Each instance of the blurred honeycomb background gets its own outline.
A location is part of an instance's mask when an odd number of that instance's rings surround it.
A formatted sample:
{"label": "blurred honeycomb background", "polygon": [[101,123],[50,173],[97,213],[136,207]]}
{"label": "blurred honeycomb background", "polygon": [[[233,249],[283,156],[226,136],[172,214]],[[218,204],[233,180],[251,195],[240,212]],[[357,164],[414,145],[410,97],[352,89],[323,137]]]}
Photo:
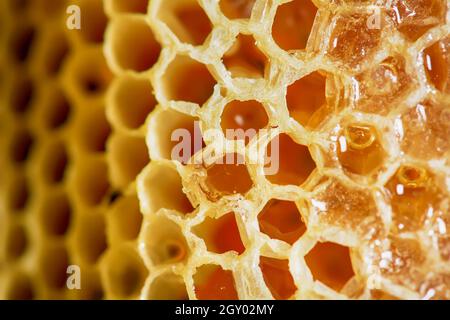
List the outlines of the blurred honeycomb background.
{"label": "blurred honeycomb background", "polygon": [[[0,0],[0,299],[450,299],[450,3],[443,0]],[[177,128],[197,138],[182,158],[173,159]],[[268,161],[274,143],[279,142],[278,172],[268,175]],[[66,284],[71,266],[79,266],[81,289],[70,289]],[[225,132],[238,129],[265,129],[263,134],[230,138]],[[80,10],[81,28],[73,31],[66,26],[74,8]],[[219,160],[234,157],[233,164]],[[216,136],[204,134],[214,128]]]}

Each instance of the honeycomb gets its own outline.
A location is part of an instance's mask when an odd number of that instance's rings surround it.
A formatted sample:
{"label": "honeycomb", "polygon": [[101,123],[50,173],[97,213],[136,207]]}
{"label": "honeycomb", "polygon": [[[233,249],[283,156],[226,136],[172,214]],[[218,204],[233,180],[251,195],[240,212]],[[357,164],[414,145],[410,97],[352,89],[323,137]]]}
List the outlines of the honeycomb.
{"label": "honeycomb", "polygon": [[[0,299],[450,299],[450,12],[450,3],[442,0],[0,0]],[[65,25],[72,9],[80,8],[82,28],[73,30]],[[68,272],[80,270],[81,288],[68,288]],[[179,141],[188,135],[187,149],[179,150]]]}

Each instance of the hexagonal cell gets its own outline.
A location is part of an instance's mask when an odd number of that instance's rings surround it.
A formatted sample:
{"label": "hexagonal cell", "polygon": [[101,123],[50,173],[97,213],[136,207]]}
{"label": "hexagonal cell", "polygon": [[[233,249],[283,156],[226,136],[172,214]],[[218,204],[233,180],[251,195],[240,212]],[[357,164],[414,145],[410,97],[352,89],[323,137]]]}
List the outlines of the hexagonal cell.
{"label": "hexagonal cell", "polygon": [[150,162],[147,147],[145,142],[145,138],[122,134],[113,134],[108,142],[108,161],[110,173],[111,184],[119,188],[124,188],[134,181],[143,168]]}
{"label": "hexagonal cell", "polygon": [[112,78],[112,74],[108,67],[104,56],[100,47],[89,47],[82,50],[77,50],[76,54],[72,55],[67,65],[65,72],[67,77],[66,82],[72,95],[76,98],[81,99],[86,98],[97,97],[105,92]]}
{"label": "hexagonal cell", "polygon": [[209,265],[203,265],[197,268],[197,270],[193,277],[196,297],[200,300],[238,300],[238,295],[236,289],[232,271],[228,270],[224,270],[221,266],[211,264]]}
{"label": "hexagonal cell", "polygon": [[38,256],[38,261],[37,263],[40,276],[46,286],[52,289],[62,290],[65,289],[67,277],[68,278],[67,269],[70,264],[69,259],[69,255],[66,248],[63,245],[53,244],[51,245],[47,245],[40,249]]}
{"label": "hexagonal cell", "polygon": [[103,158],[93,158],[79,162],[75,169],[73,182],[74,184],[76,196],[86,205],[93,206],[100,204],[107,194],[109,190],[108,169],[106,162]]}
{"label": "hexagonal cell", "polygon": [[188,295],[184,281],[182,277],[175,274],[170,271],[156,277],[152,282],[146,294],[145,298],[149,300],[188,300]]}
{"label": "hexagonal cell", "polygon": [[256,42],[253,36],[247,35],[239,34],[231,48],[226,52],[222,58],[224,65],[234,78],[240,77],[245,78],[261,78],[265,76],[265,71],[269,63],[268,59],[260,49],[256,46]]}
{"label": "hexagonal cell", "polygon": [[91,212],[86,212],[78,216],[74,228],[74,235],[73,239],[75,248],[74,253],[83,263],[92,264],[96,263],[96,262],[102,254],[107,248],[107,243],[105,231],[105,219],[101,213]]}
{"label": "hexagonal cell", "polygon": [[196,0],[190,0],[186,1],[174,0],[176,1],[165,2],[163,7],[159,9],[158,18],[165,23],[181,42],[184,42],[193,45],[202,45],[212,30],[212,24],[205,12]]}
{"label": "hexagonal cell", "polygon": [[82,13],[81,26],[78,32],[79,32],[83,40],[87,42],[98,43],[103,42],[103,38],[106,26],[108,21],[103,9],[103,4],[102,0],[79,0],[77,4],[80,8],[80,12]]}
{"label": "hexagonal cell", "polygon": [[64,62],[70,51],[70,45],[65,33],[60,30],[55,30],[52,28],[48,32],[43,34],[43,38],[40,42],[39,53],[38,59],[40,60],[39,69],[46,75],[50,76],[54,76],[59,73],[61,67]]}
{"label": "hexagonal cell", "polygon": [[186,56],[182,56],[178,55],[171,63],[168,67],[162,79],[163,88],[166,98],[170,100],[183,101],[195,103],[202,105],[209,99],[213,92],[216,81],[209,71],[206,66],[201,63]]}
{"label": "hexagonal cell", "polygon": [[10,109],[14,112],[18,114],[23,114],[29,110],[32,104],[34,97],[35,91],[35,87],[33,82],[31,78],[24,72],[19,75],[14,76],[11,80],[9,92],[9,101]]}
{"label": "hexagonal cell", "polygon": [[428,79],[433,86],[438,90],[444,93],[450,93],[450,37],[447,38],[435,43],[429,47],[425,49],[423,53],[424,63],[425,69],[427,73]]}
{"label": "hexagonal cell", "polygon": [[9,51],[13,59],[19,63],[24,63],[28,58],[35,40],[36,31],[34,27],[28,24],[22,24],[17,26],[15,31],[11,33],[11,37],[9,41],[9,46],[11,50]]}
{"label": "hexagonal cell", "polygon": [[359,123],[351,123],[346,126],[338,139],[339,144],[337,150],[339,160],[343,168],[348,172],[360,175],[369,175],[381,166],[386,156],[386,153],[380,144],[376,128],[369,124]]}
{"label": "hexagonal cell", "polygon": [[12,137],[12,141],[10,143],[10,157],[13,162],[18,163],[22,163],[26,162],[29,157],[33,147],[34,142],[34,138],[30,131],[26,128],[21,128],[16,131]]}
{"label": "hexagonal cell", "polygon": [[112,12],[117,13],[146,13],[148,8],[149,0],[129,0],[125,1],[121,0],[106,0],[106,4],[110,6]]}
{"label": "hexagonal cell", "polygon": [[104,152],[106,149],[106,144],[111,131],[110,126],[106,117],[105,111],[103,107],[94,106],[88,111],[80,112],[74,128],[73,134],[75,135],[76,139],[74,143],[79,145],[82,151],[93,152]]}
{"label": "hexagonal cell", "polygon": [[71,224],[72,214],[72,206],[66,192],[62,191],[57,191],[50,193],[44,197],[43,202],[39,210],[39,218],[40,224],[46,235],[55,236],[62,236],[66,234]]}
{"label": "hexagonal cell", "polygon": [[171,109],[155,111],[149,123],[149,132],[148,139],[151,153],[156,154],[157,158],[161,157],[165,159],[178,161],[185,165],[188,164],[191,157],[205,146],[200,128],[200,123],[198,119]]}
{"label": "hexagonal cell", "polygon": [[405,58],[399,55],[395,55],[387,58],[379,64],[357,75],[353,79],[357,81],[354,94],[357,98],[355,107],[357,110],[369,113],[374,113],[382,115],[386,115],[393,110],[398,107],[410,92],[415,85],[415,81],[406,71],[406,65]]}
{"label": "hexagonal cell", "polygon": [[419,159],[424,159],[428,160],[441,157],[450,151],[450,142],[448,138],[450,135],[450,112],[444,103],[441,104],[430,101],[424,101],[409,109],[401,116],[404,134],[401,147],[404,152]]}
{"label": "hexagonal cell", "polygon": [[187,214],[193,211],[193,208],[189,200],[183,191],[182,181],[180,176],[175,168],[169,164],[152,162],[145,170],[140,183],[142,187],[142,191],[145,195],[146,199],[145,204],[149,212],[156,212],[162,208],[176,210],[179,212]]}
{"label": "hexagonal cell", "polygon": [[142,225],[142,216],[139,205],[139,201],[136,195],[127,195],[119,198],[117,200],[113,205],[107,216],[108,222],[108,232],[111,236],[111,242],[114,240],[123,241],[132,240],[137,238]]}
{"label": "hexagonal cell", "polygon": [[9,186],[8,190],[7,199],[9,209],[14,212],[21,212],[25,210],[27,206],[30,199],[30,192],[27,178],[22,174],[18,173],[12,177],[10,183],[9,181]]}
{"label": "hexagonal cell", "polygon": [[320,189],[320,191],[309,199],[309,214],[315,214],[318,218],[317,224],[329,226],[342,229],[349,235],[356,235],[360,237],[366,237],[370,233],[376,234],[383,226],[376,203],[369,189],[351,187],[344,184],[340,181],[334,178],[329,180],[326,187]]}
{"label": "hexagonal cell", "polygon": [[432,210],[439,211],[442,199],[446,197],[439,188],[436,177],[426,168],[412,164],[405,164],[400,167],[392,178],[387,183],[385,186],[388,191],[393,214],[392,219],[393,227],[396,232],[414,232],[423,227],[428,214]]}
{"label": "hexagonal cell", "polygon": [[44,98],[44,102],[41,106],[40,110],[42,113],[42,121],[46,129],[51,130],[55,130],[65,125],[69,118],[71,113],[71,106],[64,93],[58,88],[52,88],[52,90],[48,91]]}
{"label": "hexagonal cell", "polygon": [[[122,70],[130,70],[140,72],[150,69],[157,61],[161,50],[161,46],[156,40],[152,30],[144,17],[130,16],[123,16],[113,20],[108,30],[109,35],[106,44],[109,49],[109,53],[115,64]],[[133,51],[128,49],[133,47]]]}
{"label": "hexagonal cell", "polygon": [[51,142],[46,145],[43,152],[43,156],[40,171],[45,182],[50,184],[54,184],[59,183],[63,181],[66,173],[66,170],[70,160],[67,152],[65,144],[61,141],[56,140]]}
{"label": "hexagonal cell", "polygon": [[244,140],[246,144],[258,133],[258,130],[265,128],[268,124],[268,116],[262,104],[254,100],[245,101],[233,100],[226,105],[221,116],[221,127],[226,138],[232,140]]}
{"label": "hexagonal cell", "polygon": [[5,292],[5,298],[8,300],[32,300],[35,296],[35,290],[34,285],[30,277],[26,274],[20,271],[15,271],[8,280],[9,280],[6,285]]}
{"label": "hexagonal cell", "polygon": [[446,1],[442,0],[394,0],[392,4],[392,8],[390,15],[398,30],[410,41],[415,41],[429,30],[437,25],[445,23],[446,7]]}
{"label": "hexagonal cell", "polygon": [[288,299],[295,294],[297,288],[291,275],[289,269],[289,260],[283,260],[266,257],[261,256],[259,266],[262,272],[264,280],[266,285],[269,289],[275,299],[280,300],[284,300]]}
{"label": "hexagonal cell", "polygon": [[295,203],[296,202],[275,199],[271,199],[265,206],[258,216],[260,230],[271,238],[284,241],[292,245],[295,242],[303,235],[306,230],[306,226],[300,213]]}
{"label": "hexagonal cell", "polygon": [[315,71],[305,76],[288,86],[286,97],[287,106],[291,117],[292,117],[302,125],[310,128],[314,128],[323,121],[323,119],[327,116],[328,110],[326,98],[326,80],[327,74],[322,71]]}
{"label": "hexagonal cell", "polygon": [[296,50],[305,49],[308,39],[310,35],[317,11],[317,8],[311,0],[295,0],[279,6],[272,26],[272,35],[278,46],[284,50]]}
{"label": "hexagonal cell", "polygon": [[121,299],[137,298],[148,274],[147,270],[137,252],[130,246],[124,246],[110,249],[105,255],[101,263],[102,276],[105,288],[110,297],[110,298]]}
{"label": "hexagonal cell", "polygon": [[[266,157],[268,157],[270,165],[265,165],[266,177],[271,183],[281,185],[302,185],[316,167],[315,163],[307,147],[296,143],[291,137],[286,134],[281,134],[274,138],[269,144],[266,151]],[[267,175],[270,167],[270,173],[274,174]],[[275,165],[278,170],[273,170]]]}
{"label": "hexagonal cell", "polygon": [[219,4],[221,12],[229,19],[249,19],[251,15],[256,0],[219,0]]}
{"label": "hexagonal cell", "polygon": [[230,154],[225,155],[221,160],[207,168],[207,172],[206,183],[209,189],[213,194],[217,193],[222,196],[231,195],[239,193],[244,195],[253,187],[253,182],[246,166],[243,156],[239,154]]}
{"label": "hexagonal cell", "polygon": [[147,220],[145,220],[141,233],[141,240],[143,243],[144,254],[151,260],[152,264],[156,266],[160,265],[171,264],[186,262],[190,252],[185,238],[179,225],[163,215],[156,216],[152,216]]}
{"label": "hexagonal cell", "polygon": [[245,250],[245,248],[241,238],[235,215],[232,211],[217,219],[206,217],[202,223],[194,227],[193,230],[194,234],[203,239],[206,245],[208,251],[209,251],[221,254],[230,251],[236,251],[240,256]]}
{"label": "hexagonal cell", "polygon": [[318,242],[308,253],[305,257],[305,261],[312,274],[314,279],[319,281],[336,291],[340,291],[344,286],[354,275],[354,273],[351,261],[349,248],[332,242]]}
{"label": "hexagonal cell", "polygon": [[136,78],[131,76],[126,76],[117,79],[111,87],[109,93],[111,97],[110,102],[110,110],[109,115],[112,123],[127,129],[136,129],[142,126],[145,122],[148,116],[157,104],[157,102],[153,94],[153,89],[149,80],[147,79]]}
{"label": "hexagonal cell", "polygon": [[372,58],[381,42],[381,28],[370,28],[367,22],[372,17],[367,13],[350,13],[338,14],[330,25],[332,26],[331,35],[329,42],[328,55],[333,59],[352,69],[359,69],[362,63]]}
{"label": "hexagonal cell", "polygon": [[28,234],[26,230],[23,225],[16,223],[10,224],[7,228],[5,241],[4,246],[6,260],[14,261],[25,255],[25,254],[29,246]]}

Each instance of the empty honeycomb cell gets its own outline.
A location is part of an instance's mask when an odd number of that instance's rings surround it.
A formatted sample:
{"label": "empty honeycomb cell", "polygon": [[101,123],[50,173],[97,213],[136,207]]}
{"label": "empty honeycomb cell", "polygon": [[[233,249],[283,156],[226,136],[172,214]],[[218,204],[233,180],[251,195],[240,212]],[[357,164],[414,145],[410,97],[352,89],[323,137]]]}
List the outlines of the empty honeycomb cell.
{"label": "empty honeycomb cell", "polygon": [[5,248],[6,258],[13,261],[18,259],[23,256],[26,252],[29,246],[29,241],[27,232],[25,228],[20,224],[11,224],[8,228],[6,233],[6,237]]}
{"label": "empty honeycomb cell", "polygon": [[131,240],[136,239],[141,228],[142,220],[142,216],[139,205],[139,201],[136,195],[126,195],[128,196],[123,196],[117,199],[107,217],[108,221],[108,227],[110,230],[109,234],[111,235],[114,240]]}
{"label": "empty honeycomb cell", "polygon": [[309,251],[305,258],[306,263],[312,274],[314,279],[319,281],[333,289],[333,290],[340,291],[344,286],[354,275],[354,273],[351,261],[349,248],[332,242],[318,242],[311,251]]}
{"label": "empty honeycomb cell", "polygon": [[434,86],[438,90],[445,93],[450,93],[450,85],[449,81],[450,77],[450,37],[446,40],[437,42],[424,50],[423,55],[425,69],[429,80]]}
{"label": "empty honeycomb cell", "polygon": [[184,281],[182,277],[175,274],[171,272],[167,272],[161,275],[160,275],[153,280],[149,288],[147,293],[145,294],[145,298],[151,300],[188,300],[188,295]]}
{"label": "empty honeycomb cell", "polygon": [[391,205],[393,213],[392,217],[394,230],[401,232],[416,231],[424,226],[425,220],[428,214],[434,210],[439,211],[439,201],[442,196],[437,189],[437,184],[432,180],[436,180],[426,168],[411,164],[409,165],[403,165],[398,169],[396,173],[388,182],[386,186],[389,192]]}
{"label": "empty honeycomb cell", "polygon": [[11,109],[18,114],[22,114],[29,110],[34,97],[35,92],[35,88],[33,83],[29,76],[25,75],[26,74],[22,74],[16,78],[13,78],[10,85],[12,86],[10,93],[10,99],[9,101]]}
{"label": "empty honeycomb cell", "polygon": [[256,0],[220,0],[219,3],[220,7],[220,11],[229,19],[249,19],[251,15]]}
{"label": "empty honeycomb cell", "polygon": [[108,169],[105,160],[101,158],[91,158],[79,163],[75,169],[74,176],[74,183],[76,194],[83,203],[90,206],[94,206],[100,204],[107,194],[110,188],[108,177]]}
{"label": "empty honeycomb cell", "polygon": [[148,8],[149,0],[130,0],[126,1],[120,0],[107,0],[106,3],[110,5],[111,8],[114,13],[146,13]]}
{"label": "empty honeycomb cell", "polygon": [[232,77],[253,78],[259,78],[264,77],[266,68],[269,63],[268,59],[260,49],[256,46],[256,42],[253,36],[249,35],[239,34],[231,48],[226,52],[222,58],[224,65],[231,74]]}
{"label": "empty honeycomb cell", "polygon": [[297,289],[295,285],[291,274],[289,270],[289,260],[283,260],[266,257],[261,256],[259,266],[262,272],[264,280],[273,297],[278,300],[284,300],[288,299],[293,296]]}
{"label": "empty honeycomb cell", "polygon": [[445,22],[446,5],[446,1],[440,0],[415,0],[411,1],[401,0],[395,0],[392,4],[392,8],[390,15],[399,31],[410,41],[414,41],[426,33],[430,29]]}
{"label": "empty honeycomb cell", "polygon": [[217,193],[223,196],[236,194],[238,193],[244,195],[252,188],[253,182],[246,166],[243,156],[239,154],[226,154],[220,162],[213,164],[206,169],[207,173],[206,184],[212,193]]}
{"label": "empty honeycomb cell", "polygon": [[64,179],[67,168],[70,160],[64,142],[56,141],[47,145],[44,151],[41,170],[42,176],[47,183],[54,184],[62,182]]}
{"label": "empty honeycomb cell", "polygon": [[308,39],[310,35],[317,11],[317,8],[311,0],[294,0],[278,7],[274,22],[272,28],[272,36],[278,46],[284,50],[296,50],[305,49]]}
{"label": "empty honeycomb cell", "polygon": [[377,132],[375,128],[369,124],[357,123],[353,123],[348,125],[344,128],[343,133],[339,138],[338,155],[339,160],[343,168],[354,174],[367,175],[371,173],[382,164],[385,156],[385,152],[382,147],[379,141]]}
{"label": "empty honeycomb cell", "polygon": [[110,169],[110,178],[112,184],[118,187],[125,187],[136,179],[136,177],[149,162],[149,157],[147,148],[145,142],[145,138],[132,136],[123,134],[113,134],[108,141],[108,149],[109,157],[108,162]]}
{"label": "empty honeycomb cell", "polygon": [[112,75],[107,65],[100,48],[96,47],[84,47],[83,50],[79,50],[74,54],[70,55],[70,59],[65,66],[65,72],[67,88],[74,99],[82,100],[81,99],[97,98],[103,94],[111,81]]}
{"label": "empty honeycomb cell", "polygon": [[104,298],[105,294],[104,290],[99,273],[96,268],[90,267],[85,265],[80,267],[80,271],[82,272],[81,281],[81,288],[76,290],[68,290],[68,299],[87,300],[100,300]]}
{"label": "empty honeycomb cell", "polygon": [[207,217],[200,225],[196,226],[193,230],[195,234],[203,239],[209,252],[210,251],[221,254],[230,251],[236,251],[240,256],[245,250],[245,248],[241,238],[235,215],[232,211],[217,219]]}
{"label": "empty honeycomb cell", "polygon": [[88,112],[84,112],[80,115],[75,124],[74,133],[77,137],[76,143],[79,144],[83,151],[94,152],[105,152],[108,138],[111,132],[111,128],[106,116],[104,107],[94,106]]}
{"label": "empty honeycomb cell", "polygon": [[399,55],[395,55],[387,58],[380,63],[354,77],[357,83],[354,87],[357,98],[356,103],[356,109],[365,112],[385,115],[396,108],[401,100],[409,93],[414,86],[414,80],[406,71],[406,65],[405,58]]}
{"label": "empty honeycomb cell", "polygon": [[200,300],[238,300],[238,295],[236,291],[234,279],[232,271],[224,270],[221,266],[210,264],[212,265],[205,265],[198,267],[194,276],[193,277],[196,297]]}
{"label": "empty honeycomb cell", "polygon": [[38,262],[37,262],[40,275],[42,278],[46,286],[52,289],[60,290],[65,289],[67,277],[68,277],[67,270],[70,263],[69,260],[69,255],[66,248],[62,245],[56,244],[47,245],[42,248],[38,254]]}
{"label": "empty honeycomb cell", "polygon": [[[198,119],[171,109],[155,111],[149,123],[149,132],[154,133],[149,135],[149,139],[150,153],[153,158],[160,158],[178,161],[183,164],[187,164],[193,155],[203,148],[205,144],[201,133]],[[181,150],[177,152],[178,146],[182,146]],[[182,139],[190,139],[187,142]]]}
{"label": "empty honeycomb cell", "polygon": [[82,16],[80,29],[78,30],[83,40],[89,43],[99,43],[103,42],[104,33],[108,20],[104,12],[103,7],[103,0],[78,0],[77,5],[79,5],[81,14]]}
{"label": "empty honeycomb cell", "polygon": [[49,35],[45,42],[42,43],[43,46],[42,51],[42,62],[43,66],[42,68],[45,73],[50,76],[54,76],[58,74],[64,62],[70,51],[70,46],[65,34],[61,32],[56,32]]}
{"label": "empty honeycomb cell", "polygon": [[[305,182],[316,166],[307,147],[296,143],[293,139],[286,134],[281,134],[269,143],[265,154],[274,162],[278,165],[276,173],[271,175],[266,175],[266,177],[271,183],[281,185],[300,185]],[[273,143],[278,144],[278,147],[272,147]]]}
{"label": "empty honeycomb cell", "polygon": [[54,130],[59,128],[66,124],[70,117],[71,113],[72,107],[62,90],[56,88],[51,90],[48,94],[43,107],[42,106],[43,121],[45,128],[50,130]]}
{"label": "empty honeycomb cell", "polygon": [[440,104],[429,101],[424,101],[409,109],[401,116],[403,133],[402,148],[403,151],[419,159],[428,159],[437,158],[443,155],[450,150],[450,144],[448,138],[450,135],[450,113],[444,104]]}
{"label": "empty honeycomb cell", "polygon": [[144,251],[144,256],[149,258],[152,264],[156,266],[184,262],[186,261],[190,253],[186,240],[179,225],[163,215],[159,215],[155,216],[152,216],[145,220],[141,233],[142,247]]}
{"label": "empty honeycomb cell", "polygon": [[74,237],[73,237],[75,249],[73,250],[79,257],[83,263],[94,264],[107,248],[107,243],[105,231],[105,219],[101,213],[93,212],[88,211],[78,217],[74,227]]}
{"label": "empty honeycomb cell", "polygon": [[158,18],[165,23],[181,42],[184,42],[193,45],[202,45],[212,30],[212,24],[204,10],[200,6],[196,0],[190,0],[186,1],[174,1],[159,8]]}
{"label": "empty honeycomb cell", "polygon": [[265,128],[268,124],[268,116],[262,104],[254,100],[244,101],[235,100],[228,103],[224,109],[221,118],[221,127],[227,139],[236,140],[234,139],[244,140],[246,144],[252,139],[254,135],[258,133],[258,130]]}
{"label": "empty honeycomb cell", "polygon": [[26,62],[32,48],[35,39],[36,31],[34,27],[28,24],[24,24],[19,26],[12,34],[12,38],[10,40],[10,48],[11,48],[10,52],[12,56],[17,62],[22,63]]}
{"label": "empty honeycomb cell", "polygon": [[[140,72],[150,69],[157,62],[161,48],[158,42],[157,42],[149,25],[144,18],[133,16],[126,16],[114,19],[110,26],[108,31],[109,37],[107,43],[108,55],[110,55],[112,60],[117,67],[121,70],[130,70]],[[128,49],[132,47],[132,52]]]}
{"label": "empty honeycomb cell", "polygon": [[188,57],[179,55],[170,64],[162,78],[162,83],[165,96],[170,100],[183,101],[195,103],[202,105],[209,99],[213,92],[216,82],[206,66]]}
{"label": "empty honeycomb cell", "polygon": [[189,213],[193,211],[193,208],[189,200],[183,191],[182,180],[176,169],[170,165],[161,163],[152,163],[145,169],[145,173],[142,179],[142,189],[146,199],[146,206],[149,212],[155,212],[162,208],[176,210],[182,213]]}
{"label": "empty honeycomb cell", "polygon": [[326,74],[320,71],[316,71],[305,76],[288,86],[286,97],[287,105],[290,115],[303,126],[314,127],[322,121],[327,115],[326,88]]}
{"label": "empty honeycomb cell", "polygon": [[352,69],[358,69],[362,63],[367,61],[372,58],[381,42],[381,28],[370,28],[367,22],[371,17],[370,15],[358,13],[345,13],[336,16],[332,25],[331,35],[327,52],[333,59],[347,66]]}
{"label": "empty honeycomb cell", "polygon": [[18,212],[23,211],[26,207],[30,199],[30,191],[27,179],[24,175],[20,174],[16,174],[18,175],[13,176],[9,187],[8,199],[9,209],[14,212]]}
{"label": "empty honeycomb cell", "polygon": [[292,244],[298,240],[302,236],[306,230],[306,227],[299,211],[294,202],[275,199],[271,199],[265,206],[258,216],[259,224],[261,232],[267,234],[270,238],[282,240],[290,244]]}
{"label": "empty honeycomb cell", "polygon": [[12,137],[12,141],[10,142],[11,156],[11,160],[16,163],[24,163],[28,159],[33,147],[34,138],[28,129],[24,128],[17,131],[16,134]]}
{"label": "empty honeycomb cell", "polygon": [[147,271],[135,249],[130,247],[122,246],[122,247],[110,249],[105,255],[102,261],[102,273],[104,285],[108,293],[110,298],[126,299],[127,298],[138,297],[141,289],[147,276]]}
{"label": "empty honeycomb cell", "polygon": [[16,271],[11,277],[6,285],[6,294],[5,296],[7,300],[32,300],[35,296],[35,290],[34,285],[30,277],[26,274],[20,271]]}
{"label": "empty honeycomb cell", "polygon": [[62,236],[66,234],[71,224],[72,216],[72,205],[66,192],[62,191],[58,191],[49,193],[43,200],[43,202],[39,212],[40,217],[40,223],[46,235],[53,236]]}
{"label": "empty honeycomb cell", "polygon": [[128,129],[136,129],[142,126],[146,122],[147,117],[157,104],[157,102],[153,94],[153,89],[151,83],[146,79],[131,77],[123,77],[116,80],[109,91],[112,98],[110,103],[111,109],[110,115],[111,117],[111,122],[115,123]]}

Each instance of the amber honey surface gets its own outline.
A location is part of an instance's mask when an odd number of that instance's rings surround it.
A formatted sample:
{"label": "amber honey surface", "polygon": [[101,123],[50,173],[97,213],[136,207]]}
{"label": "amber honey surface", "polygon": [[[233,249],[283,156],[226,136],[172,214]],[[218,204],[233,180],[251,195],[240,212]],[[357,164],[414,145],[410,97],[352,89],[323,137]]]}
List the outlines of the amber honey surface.
{"label": "amber honey surface", "polygon": [[[450,4],[444,0],[352,1],[346,0],[0,0],[0,299],[450,299]],[[80,8],[81,29],[67,28],[68,6]],[[80,289],[67,287],[68,269],[78,266],[81,277]],[[189,137],[183,149],[178,148],[183,137]]]}

